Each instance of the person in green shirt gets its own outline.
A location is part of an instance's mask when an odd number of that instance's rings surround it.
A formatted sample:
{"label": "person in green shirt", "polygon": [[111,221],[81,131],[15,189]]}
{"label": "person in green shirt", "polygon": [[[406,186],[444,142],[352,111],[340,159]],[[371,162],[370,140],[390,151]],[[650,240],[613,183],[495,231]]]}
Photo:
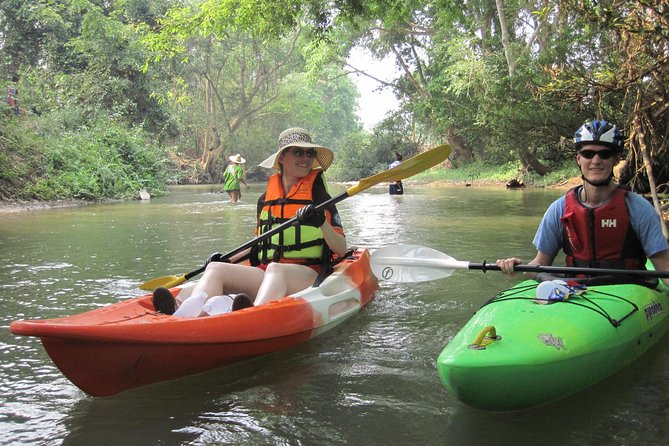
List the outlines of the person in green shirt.
{"label": "person in green shirt", "polygon": [[230,163],[227,167],[224,173],[224,190],[229,194],[231,203],[236,203],[241,197],[240,183],[244,184],[248,189],[249,187],[245,180],[245,173],[242,165],[247,161],[238,154],[237,154],[229,157]]}

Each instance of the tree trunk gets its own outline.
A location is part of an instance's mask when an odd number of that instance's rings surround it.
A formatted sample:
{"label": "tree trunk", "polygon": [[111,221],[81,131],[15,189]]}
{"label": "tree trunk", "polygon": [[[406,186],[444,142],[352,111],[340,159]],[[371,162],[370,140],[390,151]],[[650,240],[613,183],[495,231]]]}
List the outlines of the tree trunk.
{"label": "tree trunk", "polygon": [[543,176],[550,172],[549,167],[545,165],[538,160],[534,151],[532,150],[523,151],[519,152],[521,164],[526,172],[531,170],[535,172],[541,176]]}
{"label": "tree trunk", "polygon": [[502,44],[504,49],[504,53],[507,61],[508,67],[509,77],[514,77],[515,71],[515,62],[511,53],[508,29],[506,24],[505,13],[504,9],[503,0],[496,0],[497,11],[500,24],[501,36]]}
{"label": "tree trunk", "polygon": [[217,183],[220,181],[220,171],[217,162],[220,158],[223,151],[223,147],[220,136],[216,127],[214,125],[211,130],[211,144],[204,153],[201,162],[202,167],[208,178],[208,182]]}
{"label": "tree trunk", "polygon": [[471,161],[473,158],[473,151],[466,146],[466,142],[464,138],[456,133],[456,128],[452,125],[448,127],[446,137],[447,142],[451,145],[452,153],[449,158],[457,165],[463,162]]}
{"label": "tree trunk", "polygon": [[205,181],[214,183],[218,182],[220,175],[217,162],[223,150],[221,142],[221,138],[216,124],[219,116],[215,94],[215,88],[209,75],[211,71],[211,63],[212,41],[211,36],[206,38],[204,45],[205,54],[204,65],[204,72],[200,74],[204,103],[204,113],[206,121],[206,126],[203,137],[203,142],[201,148],[200,163]]}
{"label": "tree trunk", "polygon": [[633,131],[636,135],[640,152],[642,156],[644,166],[648,180],[650,193],[652,198],[654,207],[659,216],[662,223],[662,231],[665,238],[669,240],[669,231],[662,218],[662,212],[660,202],[658,197],[656,183],[651,158],[645,140],[645,131],[639,114],[639,110],[637,110],[633,121]]}

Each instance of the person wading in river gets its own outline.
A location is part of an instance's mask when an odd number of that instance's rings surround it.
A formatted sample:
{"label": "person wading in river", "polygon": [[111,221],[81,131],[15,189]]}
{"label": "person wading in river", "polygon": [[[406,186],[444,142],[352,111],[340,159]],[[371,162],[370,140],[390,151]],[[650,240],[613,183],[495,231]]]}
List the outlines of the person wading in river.
{"label": "person wading in river", "polygon": [[240,183],[245,185],[248,190],[249,187],[245,180],[245,173],[242,165],[247,161],[239,154],[237,154],[229,157],[230,163],[227,167],[224,173],[224,189],[228,194],[232,203],[236,203],[241,197]]}
{"label": "person wading in river", "polygon": [[[391,181],[389,184],[389,195],[402,195],[404,192],[403,183],[399,180],[395,181]],[[391,169],[401,164],[403,157],[399,152],[395,152],[395,161],[389,164],[388,169]]]}

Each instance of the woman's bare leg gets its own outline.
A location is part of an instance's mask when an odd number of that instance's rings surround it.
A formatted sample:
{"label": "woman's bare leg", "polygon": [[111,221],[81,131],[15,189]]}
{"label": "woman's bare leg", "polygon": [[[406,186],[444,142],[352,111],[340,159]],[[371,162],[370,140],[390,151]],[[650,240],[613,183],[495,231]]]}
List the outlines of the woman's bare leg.
{"label": "woman's bare leg", "polygon": [[263,280],[264,274],[262,269],[245,265],[232,264],[223,262],[211,262],[207,267],[202,277],[194,288],[192,294],[203,291],[210,297],[223,294],[232,293],[245,293],[252,297],[256,295]]}
{"label": "woman's bare leg", "polygon": [[190,317],[196,317],[202,314],[202,308],[205,302],[210,298],[219,295],[233,293],[245,293],[252,297],[256,295],[263,280],[264,273],[261,269],[249,266],[218,262],[212,262],[207,267],[203,275],[194,288],[190,296],[182,302],[174,314],[175,316]]}
{"label": "woman's bare leg", "polygon": [[236,203],[239,199],[239,191],[234,190],[236,191],[230,191],[230,200],[232,203]]}
{"label": "woman's bare leg", "polygon": [[317,273],[312,269],[303,265],[280,263],[270,263],[267,268],[255,300],[255,306],[260,305],[300,291],[312,285],[317,277]]}

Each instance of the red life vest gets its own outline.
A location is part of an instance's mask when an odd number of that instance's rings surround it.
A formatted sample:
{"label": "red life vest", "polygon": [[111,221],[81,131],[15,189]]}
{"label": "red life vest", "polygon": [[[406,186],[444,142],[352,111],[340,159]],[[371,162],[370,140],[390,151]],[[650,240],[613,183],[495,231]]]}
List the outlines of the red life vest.
{"label": "red life vest", "polygon": [[563,248],[566,255],[566,266],[608,268],[644,269],[646,258],[641,244],[632,227],[625,201],[627,192],[623,189],[617,189],[611,199],[602,206],[595,208],[586,207],[579,200],[577,194],[577,188],[573,188],[566,195],[566,201],[564,214],[562,218],[563,228]]}
{"label": "red life vest", "polygon": [[[308,264],[323,264],[329,260],[330,252],[324,240],[320,229],[309,225],[300,225],[291,227],[266,240],[259,245],[257,260],[261,263],[278,262]],[[293,218],[300,208],[313,203],[313,188],[316,180],[323,170],[313,170],[304,177],[299,179],[289,192],[284,194],[281,175],[276,173],[270,177],[264,199],[259,205],[260,211],[258,217],[257,235],[259,235]],[[326,220],[331,223],[331,213],[326,210]]]}

